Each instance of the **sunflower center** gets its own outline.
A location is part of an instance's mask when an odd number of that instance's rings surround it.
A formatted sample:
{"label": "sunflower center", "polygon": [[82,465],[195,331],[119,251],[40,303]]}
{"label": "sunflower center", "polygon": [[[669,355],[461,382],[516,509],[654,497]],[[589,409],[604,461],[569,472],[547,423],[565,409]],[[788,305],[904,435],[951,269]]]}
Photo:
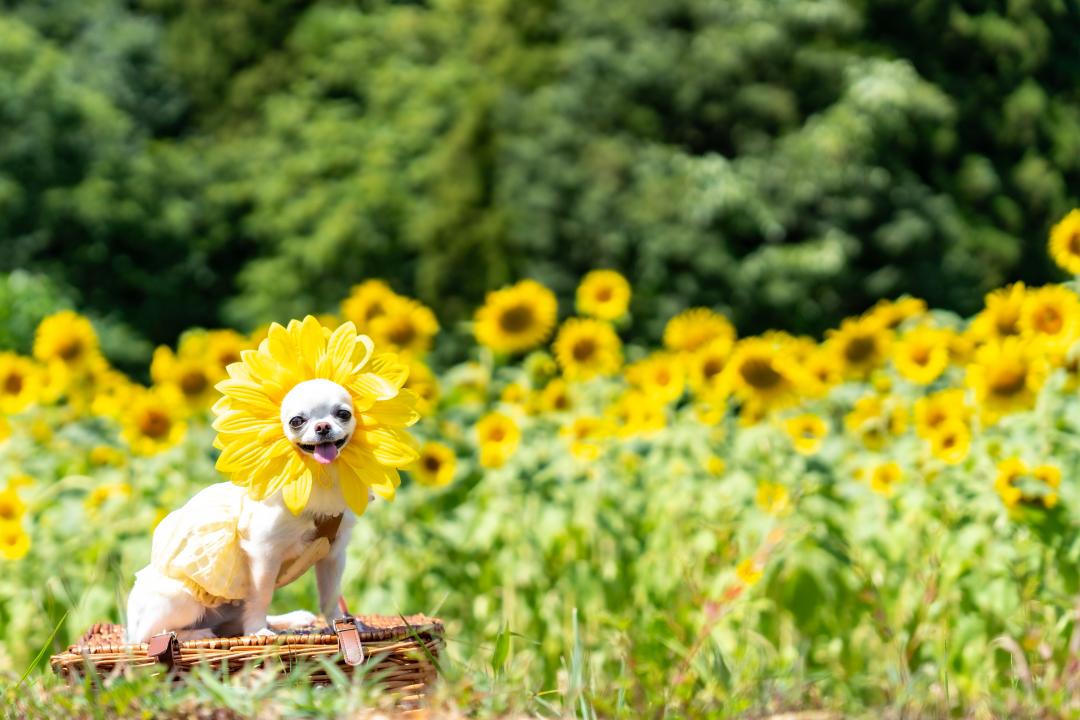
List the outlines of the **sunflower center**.
{"label": "sunflower center", "polygon": [[1038,330],[1043,333],[1053,335],[1060,332],[1064,324],[1064,320],[1060,312],[1055,307],[1046,306],[1039,309],[1035,316],[1034,323]]}
{"label": "sunflower center", "polygon": [[702,366],[702,374],[707,379],[711,379],[722,371],[724,366],[723,361],[718,358],[713,357],[706,360]]}
{"label": "sunflower center", "polygon": [[562,411],[568,409],[570,405],[568,395],[560,393],[553,398],[552,406],[554,409]]}
{"label": "sunflower center", "polygon": [[205,375],[202,371],[195,369],[184,372],[180,379],[180,387],[184,395],[191,397],[201,393],[208,387],[208,381]]}
{"label": "sunflower center", "polygon": [[23,378],[19,373],[12,372],[7,375],[4,381],[4,389],[6,393],[16,395],[22,391],[24,384]]}
{"label": "sunflower center", "polygon": [[604,303],[610,301],[613,295],[613,290],[609,287],[605,286],[598,289],[595,294],[595,299],[599,302]]}
{"label": "sunflower center", "polygon": [[579,362],[586,362],[595,356],[597,349],[596,342],[590,338],[581,338],[574,343],[572,349],[572,355],[575,360]]}
{"label": "sunflower center", "polygon": [[166,413],[157,409],[152,409],[145,412],[139,421],[139,428],[141,433],[148,437],[156,439],[165,436],[169,431],[172,424],[170,419]]}
{"label": "sunflower center", "polygon": [[935,409],[928,412],[926,419],[926,424],[928,427],[935,428],[944,422],[947,416],[945,412],[941,409]]}
{"label": "sunflower center", "polygon": [[406,319],[396,324],[391,329],[387,336],[390,342],[400,347],[408,347],[415,339],[417,334],[415,326]]}
{"label": "sunflower center", "polygon": [[995,395],[1002,396],[1010,396],[1018,394],[1026,387],[1026,368],[1016,364],[1015,365],[998,368],[990,380],[990,388]]}
{"label": "sunflower center", "polygon": [[385,314],[385,309],[380,302],[376,301],[368,305],[368,306],[363,314],[365,321],[370,321],[375,318]]}
{"label": "sunflower center", "polygon": [[657,385],[664,386],[669,385],[673,379],[670,372],[665,368],[657,371],[654,380]]}
{"label": "sunflower center", "polygon": [[959,439],[954,435],[947,435],[942,439],[942,444],[943,448],[947,449],[951,449],[955,447]]}
{"label": "sunflower center", "polygon": [[770,360],[763,358],[751,358],[744,362],[740,369],[740,373],[748,385],[760,390],[770,389],[780,384],[782,377],[775,369]]}
{"label": "sunflower center", "polygon": [[925,366],[929,362],[931,353],[929,347],[924,345],[922,345],[913,347],[910,351],[909,356],[912,362],[921,366]]}
{"label": "sunflower center", "polygon": [[495,427],[489,430],[487,438],[489,442],[496,442],[494,443],[502,442],[506,437],[506,432],[504,428],[500,427]]}
{"label": "sunflower center", "polygon": [[236,362],[239,362],[241,358],[236,351],[228,351],[220,354],[218,360],[223,367]]}
{"label": "sunflower center", "polygon": [[0,504],[0,520],[7,521],[15,521],[18,517],[17,509],[14,504],[8,501],[2,501]]}
{"label": "sunflower center", "polygon": [[83,344],[82,339],[72,336],[65,339],[57,345],[56,352],[64,361],[70,361],[79,357],[83,352]]}
{"label": "sunflower center", "polygon": [[1019,314],[1018,310],[1010,308],[999,311],[995,318],[995,324],[998,334],[1002,336],[1006,336],[1018,334],[1019,330],[1018,328]]}
{"label": "sunflower center", "polygon": [[864,362],[872,356],[875,350],[876,345],[873,337],[866,335],[853,337],[844,348],[844,356],[847,361],[852,364],[859,364]]}
{"label": "sunflower center", "polygon": [[521,333],[531,328],[535,322],[534,315],[532,308],[524,304],[520,305],[515,305],[505,310],[499,317],[498,324],[503,331],[509,333]]}
{"label": "sunflower center", "polygon": [[1080,232],[1075,232],[1069,237],[1068,242],[1069,251],[1075,255],[1080,255]]}
{"label": "sunflower center", "polygon": [[428,454],[423,458],[423,466],[426,471],[435,474],[440,468],[442,463],[436,456]]}
{"label": "sunflower center", "polygon": [[5,546],[14,547],[20,542],[21,534],[16,530],[10,530],[2,536],[2,542]]}

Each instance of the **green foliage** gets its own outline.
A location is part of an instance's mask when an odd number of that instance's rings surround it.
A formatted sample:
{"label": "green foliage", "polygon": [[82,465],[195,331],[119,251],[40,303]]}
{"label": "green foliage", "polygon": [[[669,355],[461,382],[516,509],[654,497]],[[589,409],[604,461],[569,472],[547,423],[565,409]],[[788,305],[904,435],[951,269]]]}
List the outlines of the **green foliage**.
{"label": "green foliage", "polygon": [[0,237],[8,248],[4,267],[33,266],[65,279],[99,312],[115,312],[154,341],[167,341],[188,325],[255,324],[318,308],[331,311],[350,284],[377,276],[437,307],[444,322],[464,318],[486,290],[524,275],[539,278],[569,301],[576,278],[597,265],[620,268],[635,284],[635,328],[655,336],[662,320],[689,303],[726,309],[744,332],[770,327],[817,332],[880,298],[911,291],[937,306],[971,312],[985,291],[1011,278],[1039,282],[1051,276],[1042,249],[1049,225],[1080,201],[1080,117],[1075,49],[1080,35],[1079,13],[1061,0],[959,5],[944,1],[696,0],[512,3],[502,0],[429,2],[179,2],[172,0],[9,3],[0,12],[0,119],[9,131],[0,145]]}

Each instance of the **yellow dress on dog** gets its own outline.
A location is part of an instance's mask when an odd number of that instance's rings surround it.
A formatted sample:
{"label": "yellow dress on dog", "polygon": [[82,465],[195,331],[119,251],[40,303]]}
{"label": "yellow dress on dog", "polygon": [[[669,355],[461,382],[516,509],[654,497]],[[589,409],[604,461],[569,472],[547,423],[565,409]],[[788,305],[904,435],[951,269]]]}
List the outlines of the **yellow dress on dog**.
{"label": "yellow dress on dog", "polygon": [[166,516],[154,532],[151,555],[151,566],[163,575],[183,583],[188,591],[203,605],[210,607],[245,598],[248,593],[250,580],[246,560],[240,545],[240,524],[244,503],[244,489],[229,483],[221,483],[205,488],[184,506]]}

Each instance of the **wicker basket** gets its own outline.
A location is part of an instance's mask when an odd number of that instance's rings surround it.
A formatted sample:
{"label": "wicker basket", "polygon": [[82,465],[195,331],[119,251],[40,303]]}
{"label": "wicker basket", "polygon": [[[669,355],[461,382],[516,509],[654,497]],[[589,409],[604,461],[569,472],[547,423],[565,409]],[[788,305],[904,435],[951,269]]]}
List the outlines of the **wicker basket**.
{"label": "wicker basket", "polygon": [[406,702],[415,702],[428,692],[437,676],[437,661],[444,643],[444,631],[440,620],[422,615],[407,616],[348,616],[329,627],[323,625],[272,636],[248,636],[179,641],[174,633],[154,636],[149,643],[129,644],[124,642],[122,625],[96,624],[65,652],[52,656],[49,663],[56,673],[69,677],[79,677],[91,664],[98,672],[106,673],[121,667],[155,667],[178,676],[200,663],[235,671],[255,662],[289,673],[303,666],[312,683],[325,684],[331,682],[324,668],[311,660],[322,657],[330,659],[347,674],[359,667],[389,692]]}

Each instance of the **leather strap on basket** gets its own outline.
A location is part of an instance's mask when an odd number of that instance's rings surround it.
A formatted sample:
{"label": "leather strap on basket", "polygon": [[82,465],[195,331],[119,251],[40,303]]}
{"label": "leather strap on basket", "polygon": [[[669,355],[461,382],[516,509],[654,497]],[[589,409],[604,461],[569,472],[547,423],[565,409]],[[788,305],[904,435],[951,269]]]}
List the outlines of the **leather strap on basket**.
{"label": "leather strap on basket", "polygon": [[170,673],[176,671],[180,661],[180,646],[175,631],[152,636],[148,642],[147,651],[147,657],[153,658],[158,662],[164,665]]}
{"label": "leather strap on basket", "polygon": [[358,666],[364,662],[365,656],[356,619],[350,615],[333,621],[333,627],[338,639],[339,649],[346,664],[352,666]]}

